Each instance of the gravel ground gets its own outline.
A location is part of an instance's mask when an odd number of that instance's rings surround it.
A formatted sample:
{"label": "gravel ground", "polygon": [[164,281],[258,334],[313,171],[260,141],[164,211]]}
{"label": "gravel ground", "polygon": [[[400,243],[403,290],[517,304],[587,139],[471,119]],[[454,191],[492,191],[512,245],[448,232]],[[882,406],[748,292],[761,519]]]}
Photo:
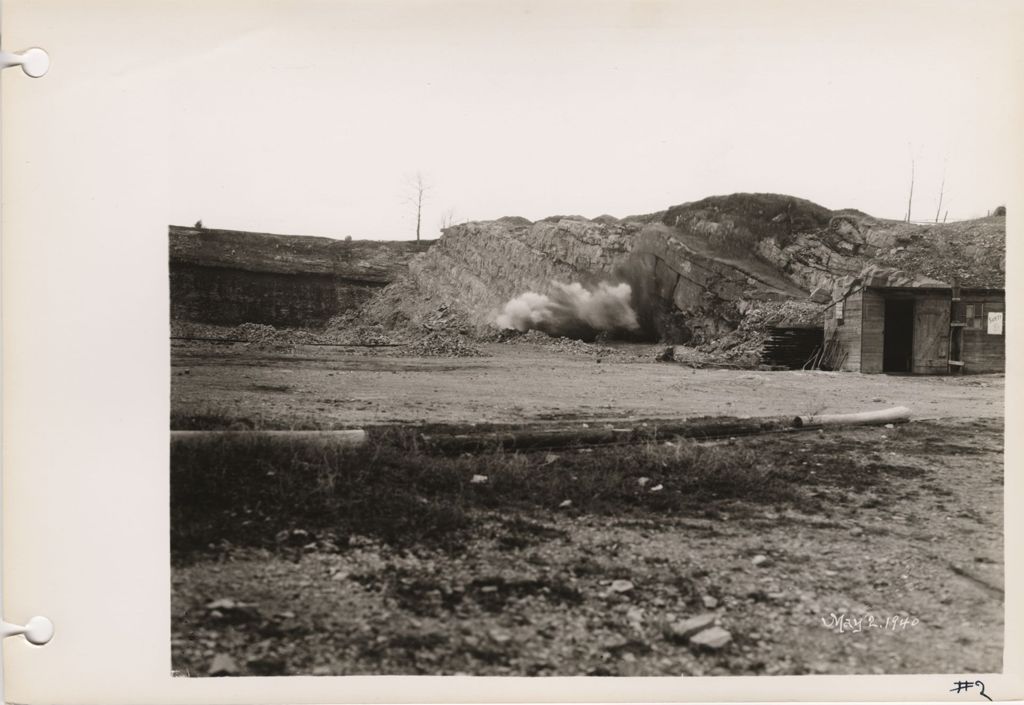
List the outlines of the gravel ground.
{"label": "gravel ground", "polygon": [[172,347],[172,409],[175,416],[214,415],[243,419],[248,426],[275,428],[325,428],[394,423],[458,423],[541,421],[549,419],[584,419],[674,418],[702,415],[764,416],[861,411],[904,405],[917,417],[1003,417],[1003,375],[921,377],[825,372],[694,369],[683,363],[655,363],[654,346],[615,345],[610,355],[559,353],[545,346],[494,343],[480,346],[489,357],[449,358],[403,356],[400,349],[373,351],[302,346],[289,353],[260,350],[245,344],[175,343]]}
{"label": "gravel ground", "polygon": [[[724,502],[696,516],[628,514],[611,518],[564,510],[514,513],[497,510],[477,516],[478,528],[458,550],[416,543],[399,548],[358,536],[342,543],[295,528],[275,550],[219,545],[176,562],[172,575],[172,664],[178,675],[385,674],[573,675],[712,675],[988,672],[1001,670],[1003,631],[1002,578],[1002,421],[959,418],[915,423],[893,429],[871,427],[724,441],[789,456],[806,469],[814,502],[805,507]],[[886,468],[880,482],[812,482],[814,472],[846,454],[876,460]],[[685,620],[699,617],[728,631],[728,643],[705,649],[686,637]],[[924,381],[920,398],[954,389],[984,397],[987,389]],[[896,397],[904,379],[883,377]],[[838,375],[863,384],[866,377]]]}

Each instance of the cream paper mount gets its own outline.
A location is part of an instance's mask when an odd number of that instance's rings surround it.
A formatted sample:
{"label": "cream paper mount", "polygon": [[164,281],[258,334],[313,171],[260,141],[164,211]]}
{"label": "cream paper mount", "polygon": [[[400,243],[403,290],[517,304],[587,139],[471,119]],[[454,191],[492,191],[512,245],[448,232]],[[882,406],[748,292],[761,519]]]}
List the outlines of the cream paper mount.
{"label": "cream paper mount", "polygon": [[[3,640],[4,699],[12,703],[107,703],[1003,701],[1023,698],[1021,638],[1020,433],[1021,407],[1019,340],[1022,186],[1022,9],[1018,3],[595,2],[317,2],[8,0],[2,7],[5,48],[44,47],[51,63],[40,81],[11,70],[2,73],[3,617],[16,633]],[[266,240],[282,251],[379,252],[359,241],[413,241],[417,221],[430,240],[446,225],[468,260],[488,237],[509,248],[479,271],[457,270],[459,248],[439,242],[374,261],[374,271],[391,271],[398,258],[449,297],[441,303],[491,324],[505,305],[579,263],[584,245],[543,261],[529,287],[518,273],[538,251],[617,233],[632,247],[629,213],[648,213],[646,238],[683,226],[652,217],[669,207],[711,232],[761,217],[716,201],[696,215],[692,205],[717,194],[790,193],[824,212],[942,233],[942,220],[991,223],[995,206],[1005,206],[1005,305],[987,300],[983,325],[963,335],[1005,336],[1005,376],[937,377],[690,367],[696,346],[676,345],[674,365],[654,363],[654,342],[561,343],[564,349],[470,340],[490,357],[431,358],[438,338],[409,340],[423,355],[335,353],[322,325],[184,320],[190,291],[208,314],[214,288],[227,300],[256,280],[280,283],[298,272],[312,302],[336,275],[253,254],[253,262],[187,260],[175,243],[230,243],[246,234],[303,234],[328,240]],[[180,421],[212,410],[246,426],[258,405],[265,431],[373,430],[434,404],[460,423],[467,415],[438,388],[471,367],[484,381],[506,380],[499,395],[474,387],[475,413],[494,423],[568,413],[559,395],[578,404],[581,424],[699,415],[804,416],[905,405],[911,425],[835,431],[876,444],[904,442],[922,428],[921,458],[879,455],[877,467],[900,467],[907,477],[886,476],[874,501],[841,491],[842,528],[795,523],[780,533],[786,510],[748,496],[713,516],[646,514],[658,502],[683,501],[679,476],[636,475],[637,457],[618,467],[644,526],[618,526],[581,492],[518,517],[487,517],[474,502],[505,480],[474,460],[435,461],[463,496],[473,531],[459,534],[471,558],[490,562],[485,573],[464,577],[441,549],[400,551],[366,529],[328,535],[322,527],[277,525],[264,542],[240,505],[221,536],[207,542],[202,523],[174,524],[185,470],[210,466],[173,461],[169,432],[223,430]],[[596,444],[585,463],[565,450],[524,451],[521,472],[541,483],[566,464],[582,477],[609,451]],[[415,590],[431,560],[469,596],[452,610]],[[567,603],[508,592],[579,567]],[[711,576],[694,575],[692,602],[667,591],[663,577],[688,560],[716,566]],[[877,556],[900,560],[875,575],[892,589],[860,584],[837,569]],[[587,577],[587,566],[607,567],[617,549],[606,531],[647,532],[616,558],[618,572]],[[350,607],[376,620],[355,648],[357,629],[329,634],[311,621],[349,625]],[[543,541],[506,542],[501,566],[490,551],[509,526],[535,528]],[[830,561],[796,560],[770,542],[806,538],[802,556],[835,548]],[[329,425],[276,417],[282,406],[313,404]],[[659,386],[605,399],[618,374],[631,383],[658,374]],[[967,271],[984,257],[981,241],[942,256]],[[403,177],[419,171],[433,179],[412,209]],[[559,637],[565,614],[585,622],[572,652]],[[688,446],[649,442],[649,458],[678,458]],[[527,676],[523,663],[557,650],[545,676]],[[265,472],[230,487],[240,497],[268,486]],[[735,409],[763,384],[766,412]],[[168,341],[176,337],[272,336],[238,342]],[[757,288],[779,272],[756,269],[737,286]],[[439,499],[420,486],[409,516]],[[808,473],[828,474],[819,452],[808,450]],[[895,555],[880,537],[914,534]],[[345,566],[381,563],[368,582]],[[596,283],[569,281],[583,298],[600,293]],[[205,290],[193,276],[199,269],[222,277]],[[626,360],[628,345],[647,345],[642,363]],[[812,594],[801,606],[784,609],[791,591]],[[508,291],[492,294],[497,271],[509,276]],[[905,627],[871,632],[866,617]],[[847,299],[842,329],[861,316]],[[912,482],[938,476],[943,494]],[[185,527],[205,540],[181,549]],[[30,76],[43,66],[35,53],[22,65]],[[377,364],[386,380],[359,376]],[[768,446],[744,458],[775,459]],[[684,620],[714,614],[699,630]],[[520,501],[540,502],[542,483]],[[521,604],[541,604],[524,623]],[[388,282],[361,280],[374,294]],[[799,650],[819,643],[820,660]],[[599,264],[608,250],[585,250]]]}

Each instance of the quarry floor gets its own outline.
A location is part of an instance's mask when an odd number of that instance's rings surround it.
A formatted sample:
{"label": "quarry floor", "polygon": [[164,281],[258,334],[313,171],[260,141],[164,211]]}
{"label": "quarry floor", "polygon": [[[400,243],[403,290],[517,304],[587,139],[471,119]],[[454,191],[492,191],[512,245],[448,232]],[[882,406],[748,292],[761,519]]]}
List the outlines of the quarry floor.
{"label": "quarry floor", "polygon": [[[375,351],[306,346],[284,349],[178,342],[172,348],[172,427],[236,424],[241,428],[315,428],[427,422],[458,423],[616,419],[702,415],[784,415],[908,406],[916,421],[893,429],[866,427],[734,439],[727,443],[820,480],[796,483],[804,501],[711,500],[698,511],[665,514],[630,505],[612,514],[542,502],[532,508],[472,509],[473,529],[456,551],[423,541],[399,547],[366,535],[296,546],[244,546],[211,540],[207,551],[172,557],[172,660],[179,675],[242,675],[407,673],[497,675],[763,675],[771,674],[988,672],[1001,670],[1003,635],[1003,377],[995,375],[956,378],[707,369],[653,362],[652,346],[623,346],[599,359],[532,346],[485,345],[490,356],[475,358],[405,358],[397,350]],[[672,635],[672,623],[707,613],[732,635],[727,646],[703,652]],[[294,528],[303,529],[301,507]]]}
{"label": "quarry floor", "polygon": [[[358,534],[337,545],[313,526],[295,546],[248,547],[219,542],[179,558],[172,570],[172,661],[178,675],[205,676],[220,668],[222,675],[470,674],[475,675],[719,675],[977,673],[1001,671],[1003,635],[1002,426],[997,420],[920,421],[893,429],[870,427],[736,439],[735,444],[770,463],[790,463],[804,468],[797,501],[768,500],[755,494],[742,501],[711,500],[703,506],[669,513],[631,503],[611,512],[591,512],[581,504],[561,509],[556,502],[529,510],[504,507],[474,511],[472,528],[454,548],[414,539],[400,547]],[[724,648],[703,652],[673,635],[671,624],[707,614],[732,636]],[[261,518],[245,513],[252,528]],[[862,475],[866,458],[874,471]],[[672,477],[660,481],[671,492]]]}
{"label": "quarry floor", "polygon": [[921,377],[811,371],[770,371],[693,368],[684,363],[654,363],[655,348],[649,345],[621,345],[603,356],[557,352],[543,346],[495,344],[482,346],[488,356],[457,358],[402,358],[400,349],[367,349],[301,345],[293,348],[261,348],[245,344],[175,342],[172,346],[172,428],[196,427],[195,418],[234,419],[244,428],[341,428],[394,423],[479,423],[666,418],[705,415],[762,416],[866,411],[900,405],[910,408],[914,418],[965,417],[1003,417],[1003,375]]}

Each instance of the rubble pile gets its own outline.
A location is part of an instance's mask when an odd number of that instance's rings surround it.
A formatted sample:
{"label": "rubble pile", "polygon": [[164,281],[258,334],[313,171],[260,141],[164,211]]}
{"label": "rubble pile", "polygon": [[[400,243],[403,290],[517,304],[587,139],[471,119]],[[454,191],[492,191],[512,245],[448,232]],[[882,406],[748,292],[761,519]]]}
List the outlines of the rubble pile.
{"label": "rubble pile", "polygon": [[607,347],[570,338],[562,337],[558,338],[550,338],[553,342],[549,344],[553,349],[560,353],[580,355],[588,355],[605,356],[613,354],[616,352],[613,348]]}
{"label": "rubble pile", "polygon": [[290,342],[282,339],[282,334],[286,331],[279,331],[273,326],[265,324],[251,323],[244,323],[230,329],[227,333],[228,339],[242,340],[251,344],[270,344]]}
{"label": "rubble pile", "polygon": [[508,344],[529,344],[545,346],[557,352],[568,354],[606,356],[613,355],[619,352],[614,348],[567,337],[554,337],[537,330],[522,332],[511,330],[502,330],[495,336],[495,340]]}
{"label": "rubble pile", "polygon": [[495,335],[495,341],[510,344],[534,344],[545,345],[551,343],[556,339],[538,330],[531,330],[523,332],[512,329],[501,329]]}
{"label": "rubble pile", "polygon": [[823,325],[824,306],[813,301],[782,301],[743,302],[739,307],[743,317],[735,330],[697,347],[698,351],[705,354],[710,364],[723,363],[734,366],[755,368],[760,364],[763,348],[773,333],[772,328]]}
{"label": "rubble pile", "polygon": [[427,357],[479,357],[487,355],[480,348],[472,344],[464,335],[453,335],[435,331],[406,346],[405,354],[410,356]]}
{"label": "rubble pile", "polygon": [[181,321],[171,321],[171,338],[188,339],[220,340],[227,342],[242,342],[250,345],[261,346],[330,345],[387,346],[394,345],[395,341],[385,333],[381,326],[367,325],[355,325],[347,329],[333,328],[321,331],[293,328],[279,328],[266,324],[248,322],[232,327],[196,323]]}
{"label": "rubble pile", "polygon": [[466,312],[457,310],[448,304],[441,304],[435,310],[424,315],[420,325],[430,331],[437,331],[456,332],[461,335],[469,335],[473,328]]}
{"label": "rubble pile", "polygon": [[737,330],[744,331],[767,331],[770,327],[805,325],[818,325],[823,324],[824,306],[810,301],[789,300],[785,301],[761,301],[740,306],[740,312],[744,315]]}
{"label": "rubble pile", "polygon": [[397,341],[385,331],[385,327],[379,324],[367,323],[360,310],[351,310],[332,318],[328,323],[324,332],[324,337],[334,343],[365,346],[381,346],[394,345]]}

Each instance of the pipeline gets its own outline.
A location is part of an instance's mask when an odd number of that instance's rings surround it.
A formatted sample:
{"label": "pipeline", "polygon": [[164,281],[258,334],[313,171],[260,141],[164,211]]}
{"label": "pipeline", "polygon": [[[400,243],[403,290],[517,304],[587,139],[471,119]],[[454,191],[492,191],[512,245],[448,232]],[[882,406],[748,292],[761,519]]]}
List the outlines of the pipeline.
{"label": "pipeline", "polygon": [[348,429],[346,430],[191,430],[174,430],[170,431],[172,443],[185,443],[216,438],[226,438],[237,439],[242,438],[267,439],[272,442],[287,443],[298,441],[317,443],[327,446],[355,447],[364,445],[367,440],[367,432],[361,429]]}
{"label": "pipeline", "polygon": [[881,410],[843,414],[815,415],[798,416],[793,419],[793,426],[797,428],[810,427],[865,425],[882,425],[890,423],[904,423],[910,420],[910,409],[902,406]]}
{"label": "pipeline", "polygon": [[910,421],[910,411],[903,406],[887,410],[845,414],[787,417],[752,417],[748,418],[708,417],[667,422],[650,422],[638,426],[593,428],[567,427],[516,429],[469,433],[430,433],[421,435],[423,446],[428,450],[441,453],[478,452],[499,449],[510,451],[550,450],[568,447],[636,444],[680,437],[698,440],[714,440],[723,438],[808,430],[829,426],[856,425],[879,425]]}

